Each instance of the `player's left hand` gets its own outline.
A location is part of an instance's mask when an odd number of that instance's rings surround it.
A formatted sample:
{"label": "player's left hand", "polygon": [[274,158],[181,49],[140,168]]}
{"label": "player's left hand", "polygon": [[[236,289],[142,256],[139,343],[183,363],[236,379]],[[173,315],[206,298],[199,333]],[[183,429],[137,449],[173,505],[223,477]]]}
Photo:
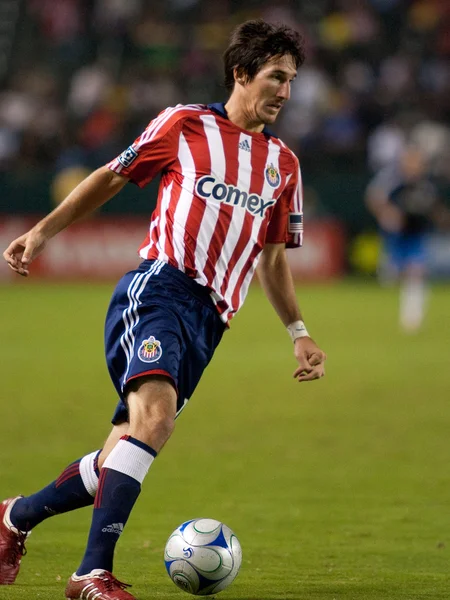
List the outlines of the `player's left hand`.
{"label": "player's left hand", "polygon": [[325,368],[324,364],[326,359],[326,355],[316,344],[310,337],[302,337],[296,339],[294,343],[294,353],[299,365],[292,376],[300,382],[305,381],[310,381],[321,378],[325,375]]}
{"label": "player's left hand", "polygon": [[6,261],[11,269],[20,275],[26,277],[29,275],[29,264],[43,251],[48,238],[35,227],[30,230],[13,241],[3,253],[3,257]]}

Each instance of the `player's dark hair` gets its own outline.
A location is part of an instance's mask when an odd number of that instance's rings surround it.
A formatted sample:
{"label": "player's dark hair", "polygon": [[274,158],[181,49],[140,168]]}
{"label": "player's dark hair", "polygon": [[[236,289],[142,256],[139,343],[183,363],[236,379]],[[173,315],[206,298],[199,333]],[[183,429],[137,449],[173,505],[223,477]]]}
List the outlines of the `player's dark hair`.
{"label": "player's dark hair", "polygon": [[293,59],[297,69],[303,64],[305,57],[303,40],[298,32],[282,24],[270,24],[260,19],[246,21],[232,31],[229,45],[223,55],[225,75],[225,85],[228,91],[232,92],[234,85],[234,69],[238,70],[239,75],[246,77],[247,81],[252,81],[264,64],[272,58],[289,54]]}

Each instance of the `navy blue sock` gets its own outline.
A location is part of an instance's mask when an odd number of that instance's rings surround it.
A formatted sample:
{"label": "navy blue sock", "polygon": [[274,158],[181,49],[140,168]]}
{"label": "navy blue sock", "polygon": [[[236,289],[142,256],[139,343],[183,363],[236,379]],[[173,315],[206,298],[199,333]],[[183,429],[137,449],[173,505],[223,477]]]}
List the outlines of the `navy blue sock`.
{"label": "navy blue sock", "polygon": [[[71,464],[63,471],[58,479],[33,495],[19,499],[12,508],[10,518],[13,525],[23,531],[28,531],[49,517],[94,504],[94,497],[87,490],[80,474],[80,463],[82,458]],[[94,468],[98,476],[99,471],[95,459]]]}
{"label": "navy blue sock", "polygon": [[154,450],[145,444],[129,436],[124,436],[119,442],[108,457],[100,473],[98,490],[96,495],[91,526],[86,551],[76,575],[85,575],[95,569],[103,569],[112,573],[115,546],[120,536],[123,531],[132,509],[140,493],[142,481],[146,474],[156,454]]}

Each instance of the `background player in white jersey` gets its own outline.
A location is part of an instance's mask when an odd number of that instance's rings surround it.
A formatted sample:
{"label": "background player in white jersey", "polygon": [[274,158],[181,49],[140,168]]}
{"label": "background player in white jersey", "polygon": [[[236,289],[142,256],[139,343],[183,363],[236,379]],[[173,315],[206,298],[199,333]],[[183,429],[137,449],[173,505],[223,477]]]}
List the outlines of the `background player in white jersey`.
{"label": "background player in white jersey", "polygon": [[134,598],[112,574],[114,548],[141,489],[141,484],[153,461],[173,431],[175,418],[189,399],[230,321],[242,304],[257,264],[264,290],[289,334],[298,365],[293,375],[301,383],[323,377],[325,356],[308,334],[299,309],[285,251],[286,246],[299,246],[302,237],[301,182],[298,160],[286,146],[265,128],[274,121],[290,94],[290,85],[304,59],[301,40],[297,33],[285,27],[252,20],[236,28],[224,56],[226,84],[231,93],[226,104],[179,106],[162,112],[128,150],[105,167],[98,169],[76,188],[61,205],[29,231],[12,242],[3,254],[10,267],[20,275],[28,276],[32,260],[43,250],[46,242],[64,228],[105,203],[130,180],[143,188],[158,172],[162,174],[156,211],[152,216],[147,237],[140,249],[142,264],[122,278],[113,295],[106,319],[105,342],[108,368],[120,399],[113,417],[113,429],[101,451],[94,452],[71,464],[56,480],[32,496],[12,498],[2,502],[0,516],[0,584],[12,584],[17,575],[27,533],[48,516],[95,503],[85,556],[66,586],[66,599],[98,597],[104,600],[129,600]]}

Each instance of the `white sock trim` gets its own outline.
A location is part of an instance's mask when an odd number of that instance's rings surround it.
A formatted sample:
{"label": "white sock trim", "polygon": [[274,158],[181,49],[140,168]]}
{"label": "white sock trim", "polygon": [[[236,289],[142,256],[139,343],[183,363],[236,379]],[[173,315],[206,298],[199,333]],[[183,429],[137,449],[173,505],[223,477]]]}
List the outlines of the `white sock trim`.
{"label": "white sock trim", "polygon": [[120,439],[103,464],[103,468],[107,468],[115,470],[127,475],[142,483],[154,459],[154,457],[147,451],[126,440]]}
{"label": "white sock trim", "polygon": [[95,577],[98,577],[102,575],[107,572],[103,569],[94,569],[89,573],[84,575],[78,576],[77,576],[76,572],[72,574],[71,578],[76,581],[79,581]]}
{"label": "white sock trim", "polygon": [[[5,526],[13,532],[17,534],[19,533],[19,531],[12,523],[10,518],[10,514],[13,507],[17,501],[23,497],[24,496],[18,496],[10,503],[5,512],[3,521]],[[27,538],[31,533],[31,531],[25,532],[25,531],[21,533],[27,534]]]}
{"label": "white sock trim", "polygon": [[93,497],[95,497],[97,491],[98,485],[98,477],[95,471],[94,466],[94,462],[97,455],[99,451],[97,450],[88,455],[84,456],[81,460],[79,465],[80,475],[83,483],[88,493]]}

